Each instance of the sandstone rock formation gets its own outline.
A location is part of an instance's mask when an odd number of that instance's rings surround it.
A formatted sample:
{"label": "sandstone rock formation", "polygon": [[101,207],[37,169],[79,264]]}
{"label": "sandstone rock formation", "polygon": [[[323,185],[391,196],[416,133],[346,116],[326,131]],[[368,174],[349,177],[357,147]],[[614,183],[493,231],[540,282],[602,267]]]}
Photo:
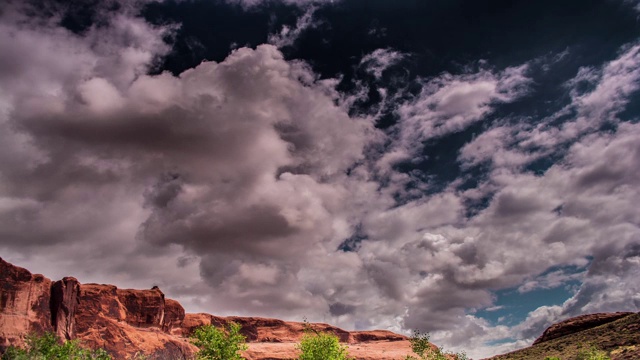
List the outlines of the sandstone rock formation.
{"label": "sandstone rock formation", "polygon": [[[242,354],[249,360],[280,360],[297,358],[298,352],[296,348],[304,333],[305,324],[300,322],[288,322],[276,319],[252,317],[218,317],[207,314],[187,314],[183,322],[182,330],[186,335],[199,326],[211,324],[217,326],[224,325],[230,322],[236,322],[242,326],[242,332],[249,342],[249,349]],[[340,340],[348,345],[349,354],[360,360],[405,359],[406,355],[411,355],[411,345],[405,336],[382,330],[372,331],[359,331],[349,332],[327,324],[311,323],[310,327],[315,331],[332,333],[338,336]]]}
{"label": "sandstone rock formation", "polygon": [[549,357],[558,357],[562,359],[575,359],[579,353],[593,346],[608,353],[612,360],[640,360],[640,313],[602,313],[580,316],[569,319],[551,326],[544,333],[532,346],[501,355],[493,356],[491,360],[537,360]]}
{"label": "sandstone rock formation", "polygon": [[600,313],[584,315],[568,319],[564,321],[555,324],[546,329],[542,335],[534,341],[534,345],[571,334],[599,326],[633,314],[632,312],[618,312],[614,313]]}
{"label": "sandstone rock formation", "polygon": [[[77,339],[85,346],[92,348],[104,348],[117,359],[127,359],[141,353],[154,358],[189,359],[197,349],[189,343],[188,336],[199,326],[211,324],[218,326],[233,322],[240,324],[249,344],[249,349],[242,354],[249,360],[266,360],[295,359],[298,353],[296,346],[304,332],[304,323],[253,317],[220,317],[207,314],[186,314],[184,308],[175,300],[167,299],[157,287],[147,290],[119,289],[112,285],[80,284],[77,279],[69,277],[53,282],[41,275],[31,273],[27,270],[13,265],[0,259],[0,354],[10,345],[22,346],[26,334],[54,331],[61,340]],[[334,333],[345,343],[349,345],[350,354],[361,360],[403,359],[412,352],[407,337],[387,331],[369,331],[349,332],[327,324],[310,324],[314,330]]]}
{"label": "sandstone rock formation", "polygon": [[0,278],[2,282],[0,286],[0,350],[12,345],[21,345],[24,334],[31,332],[53,331],[50,303],[51,281],[43,276],[38,274],[34,275],[25,269],[11,265],[0,258]]}
{"label": "sandstone rock formation", "polygon": [[76,338],[75,325],[75,314],[79,301],[78,295],[80,291],[80,285],[76,278],[66,277],[61,280],[54,282],[51,287],[50,309],[51,311],[52,326],[56,329],[56,335],[61,339],[68,340]]}

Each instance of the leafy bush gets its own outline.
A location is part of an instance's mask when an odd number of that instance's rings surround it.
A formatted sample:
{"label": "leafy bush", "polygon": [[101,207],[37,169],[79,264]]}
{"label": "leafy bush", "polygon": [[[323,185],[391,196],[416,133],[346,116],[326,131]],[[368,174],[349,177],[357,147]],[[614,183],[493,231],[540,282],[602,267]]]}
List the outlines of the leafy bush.
{"label": "leafy bush", "polygon": [[241,327],[238,323],[229,323],[225,329],[219,329],[211,325],[204,326],[197,328],[191,337],[194,345],[200,348],[196,355],[197,359],[210,360],[240,360],[244,358],[238,353],[247,349],[246,340],[244,336],[240,333]]}
{"label": "leafy bush", "polygon": [[465,352],[455,353],[446,352],[441,348],[436,348],[434,349],[429,341],[430,338],[429,334],[424,334],[416,330],[415,330],[413,335],[410,339],[412,350],[418,357],[408,356],[404,360],[447,360],[451,359],[464,360],[469,360]]}
{"label": "leafy bush", "polygon": [[1,358],[4,360],[110,360],[111,356],[104,350],[100,349],[93,351],[80,347],[77,341],[73,340],[60,344],[55,334],[49,332],[42,335],[30,334],[25,339],[26,345],[26,349],[17,348],[13,346],[8,348]]}
{"label": "leafy bush", "polygon": [[425,353],[432,351],[431,343],[429,341],[430,337],[429,334],[422,334],[419,330],[414,330],[414,333],[410,340],[412,351],[421,358],[425,358]]}
{"label": "leafy bush", "polygon": [[305,319],[305,333],[298,347],[301,353],[297,360],[351,360],[355,359],[348,356],[347,347],[340,344],[339,339],[336,335],[328,333],[318,332],[312,329]]}

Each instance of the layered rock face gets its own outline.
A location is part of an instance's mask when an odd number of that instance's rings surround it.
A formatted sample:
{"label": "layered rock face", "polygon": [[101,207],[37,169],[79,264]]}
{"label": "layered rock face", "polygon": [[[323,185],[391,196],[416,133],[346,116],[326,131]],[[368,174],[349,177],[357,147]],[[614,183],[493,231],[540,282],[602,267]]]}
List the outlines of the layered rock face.
{"label": "layered rock face", "polygon": [[11,265],[0,258],[0,350],[12,345],[21,345],[24,334],[31,332],[54,331],[51,320],[50,297],[52,282],[48,279],[41,275],[33,275],[25,269]]}
{"label": "layered rock face", "polygon": [[160,289],[142,290],[118,289],[113,285],[80,284],[76,278],[66,277],[58,281],[52,281],[41,275],[31,274],[28,270],[15,266],[0,259],[0,277],[2,281],[0,288],[0,353],[10,346],[22,346],[26,334],[54,331],[61,340],[78,339],[83,345],[93,348],[104,348],[118,359],[128,358],[136,354],[156,355],[174,359],[189,358],[197,349],[184,337],[171,335],[171,332],[184,333],[181,327],[185,312],[181,305],[174,300],[166,299]]}
{"label": "layered rock face", "polygon": [[[104,348],[117,359],[129,359],[140,353],[158,359],[190,359],[197,349],[189,343],[188,337],[197,327],[210,324],[220,326],[233,321],[240,324],[249,344],[249,348],[243,355],[249,360],[275,360],[296,358],[298,354],[297,345],[304,333],[305,324],[298,322],[286,322],[281,320],[251,317],[219,317],[207,314],[186,314],[184,308],[175,300],[167,299],[157,286],[149,290],[119,289],[113,285],[81,284],[75,278],[66,277],[58,281],[53,281],[0,259],[0,354],[9,346],[22,346],[26,334],[54,331],[61,340],[78,339],[84,346],[92,348]],[[325,324],[309,324],[314,330],[333,333],[349,346],[349,354],[361,360],[403,359],[411,354],[410,343],[406,337],[387,331],[350,332]]]}

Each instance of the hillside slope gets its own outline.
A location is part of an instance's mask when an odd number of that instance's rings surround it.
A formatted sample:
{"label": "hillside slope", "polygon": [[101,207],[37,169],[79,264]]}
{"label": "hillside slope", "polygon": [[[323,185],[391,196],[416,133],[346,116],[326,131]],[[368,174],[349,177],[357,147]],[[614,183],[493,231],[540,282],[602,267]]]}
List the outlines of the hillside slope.
{"label": "hillside slope", "polygon": [[640,313],[613,313],[611,314],[593,314],[570,319],[552,326],[544,332],[547,336],[541,336],[532,346],[509,353],[492,357],[491,360],[541,360],[548,356],[557,356],[564,360],[574,360],[579,351],[593,345],[610,353],[612,360],[640,360]]}

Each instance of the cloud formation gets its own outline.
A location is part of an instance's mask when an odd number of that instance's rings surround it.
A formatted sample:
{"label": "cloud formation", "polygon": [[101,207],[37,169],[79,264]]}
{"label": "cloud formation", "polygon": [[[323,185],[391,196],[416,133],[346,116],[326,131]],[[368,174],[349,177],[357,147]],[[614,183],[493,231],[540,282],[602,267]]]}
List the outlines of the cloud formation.
{"label": "cloud formation", "polygon": [[[569,103],[551,116],[524,122],[511,113],[491,118],[501,106],[515,103],[533,92],[533,62],[497,69],[484,64],[478,69],[417,79],[418,90],[402,89],[387,101],[398,121],[383,130],[374,127],[381,114],[362,115],[349,107],[367,96],[365,84],[348,94],[339,92],[336,79],[323,79],[305,62],[286,59],[277,47],[290,45],[298,30],[273,36],[270,44],[237,49],[221,62],[206,61],[177,75],[166,72],[151,75],[157,60],[171,51],[165,39],[176,27],[151,26],[128,7],[119,12],[98,11],[102,21],[80,33],[60,27],[56,17],[30,16],[22,5],[9,3],[0,11],[0,248],[7,258],[53,277],[74,274],[82,281],[114,282],[122,286],[148,287],[158,285],[193,311],[274,316],[297,320],[304,316],[350,328],[420,329],[433,332],[436,343],[469,351],[474,358],[526,345],[553,321],[585,312],[638,309],[639,204],[640,124],[619,117],[637,89],[640,76],[640,45],[627,44],[612,61],[580,69],[564,88]],[[400,167],[429,156],[423,145],[480,124],[482,130],[453,154],[461,171],[486,170],[473,187],[462,187],[462,177],[429,192],[429,169],[424,180]],[[514,288],[523,293],[558,287],[574,280],[582,281],[579,290],[563,304],[533,309],[521,323],[511,326],[495,324],[473,314],[482,309],[497,311],[495,290]],[[379,80],[387,68],[410,56],[389,47],[364,54],[358,64]],[[298,23],[296,30],[312,24],[312,9]],[[555,159],[543,169],[531,169],[536,160]],[[509,339],[497,348],[489,343]]]}

